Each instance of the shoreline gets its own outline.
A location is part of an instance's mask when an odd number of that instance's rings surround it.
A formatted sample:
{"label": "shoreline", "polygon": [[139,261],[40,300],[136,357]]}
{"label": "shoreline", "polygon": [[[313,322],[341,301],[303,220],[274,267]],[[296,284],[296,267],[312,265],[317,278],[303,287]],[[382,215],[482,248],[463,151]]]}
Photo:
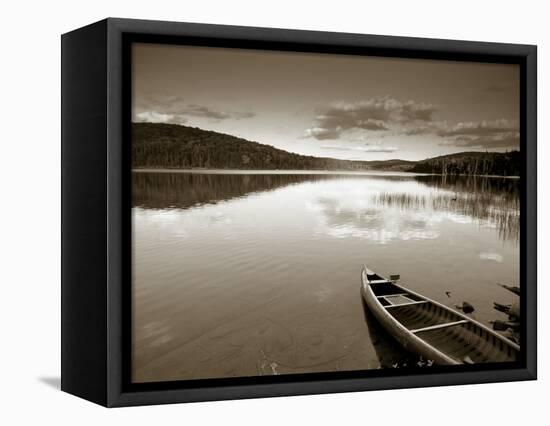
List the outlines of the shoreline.
{"label": "shoreline", "polygon": [[260,170],[250,169],[216,169],[196,168],[186,169],[164,168],[132,168],[131,173],[184,173],[199,174],[258,175],[292,175],[359,175],[382,176],[386,175],[399,176],[445,176],[452,177],[456,176],[477,177],[493,178],[514,179],[520,179],[520,176],[484,175],[474,175],[462,174],[450,175],[427,173],[420,173],[400,171],[382,170],[348,171],[350,170],[318,170],[264,169]]}

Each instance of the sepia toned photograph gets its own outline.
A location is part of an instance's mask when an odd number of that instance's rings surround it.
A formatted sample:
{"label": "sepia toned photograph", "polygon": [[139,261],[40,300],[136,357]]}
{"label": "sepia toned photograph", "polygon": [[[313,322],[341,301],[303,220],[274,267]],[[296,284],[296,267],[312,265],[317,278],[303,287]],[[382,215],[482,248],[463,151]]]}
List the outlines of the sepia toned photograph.
{"label": "sepia toned photograph", "polygon": [[518,362],[521,342],[520,286],[520,65],[510,64],[139,43],[132,43],[132,97],[131,150],[132,224],[131,381],[138,383],[392,369],[417,369],[428,374],[434,367]]}

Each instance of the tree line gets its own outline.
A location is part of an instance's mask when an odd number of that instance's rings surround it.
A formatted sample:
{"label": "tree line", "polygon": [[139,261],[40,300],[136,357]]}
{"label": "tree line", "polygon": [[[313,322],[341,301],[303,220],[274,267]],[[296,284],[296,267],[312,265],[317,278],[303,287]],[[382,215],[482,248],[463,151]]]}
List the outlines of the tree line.
{"label": "tree line", "polygon": [[371,169],[367,162],[342,160],[301,155],[288,152],[269,146],[229,135],[186,126],[151,123],[134,123],[132,129],[132,166],[138,168],[205,168],[228,169],[264,169],[309,170],[366,170]]}
{"label": "tree line", "polygon": [[521,157],[519,151],[511,151],[506,153],[484,152],[468,152],[443,156],[420,161],[413,166],[410,170],[411,172],[422,173],[446,175],[480,175],[519,176],[521,169]]}

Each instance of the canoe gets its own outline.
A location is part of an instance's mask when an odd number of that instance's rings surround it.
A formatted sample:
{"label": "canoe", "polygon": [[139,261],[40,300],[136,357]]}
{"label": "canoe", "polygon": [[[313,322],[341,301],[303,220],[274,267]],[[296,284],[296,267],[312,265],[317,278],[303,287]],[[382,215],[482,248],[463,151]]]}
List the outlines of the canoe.
{"label": "canoe", "polygon": [[408,351],[440,365],[450,365],[495,362],[511,362],[519,359],[520,347],[508,339],[469,317],[446,306],[410,290],[369,270],[365,265],[361,273],[362,283],[361,292],[368,308],[385,329]]}

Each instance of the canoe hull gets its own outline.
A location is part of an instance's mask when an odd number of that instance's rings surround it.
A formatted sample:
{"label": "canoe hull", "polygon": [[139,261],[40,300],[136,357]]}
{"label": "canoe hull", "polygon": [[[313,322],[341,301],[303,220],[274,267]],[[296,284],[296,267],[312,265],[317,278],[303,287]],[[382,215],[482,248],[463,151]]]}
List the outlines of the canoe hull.
{"label": "canoe hull", "polygon": [[436,350],[432,347],[414,336],[404,327],[402,326],[389,315],[381,304],[377,300],[369,285],[363,284],[361,290],[363,298],[368,308],[377,320],[392,337],[406,350],[419,355],[426,360],[430,360],[439,365],[456,365],[460,363]]}
{"label": "canoe hull", "polygon": [[369,310],[379,322],[395,339],[405,349],[439,365],[453,365],[467,363],[490,362],[506,362],[518,360],[519,354],[519,346],[474,320],[441,304],[386,279],[363,267],[361,274],[361,288],[362,296]]}

